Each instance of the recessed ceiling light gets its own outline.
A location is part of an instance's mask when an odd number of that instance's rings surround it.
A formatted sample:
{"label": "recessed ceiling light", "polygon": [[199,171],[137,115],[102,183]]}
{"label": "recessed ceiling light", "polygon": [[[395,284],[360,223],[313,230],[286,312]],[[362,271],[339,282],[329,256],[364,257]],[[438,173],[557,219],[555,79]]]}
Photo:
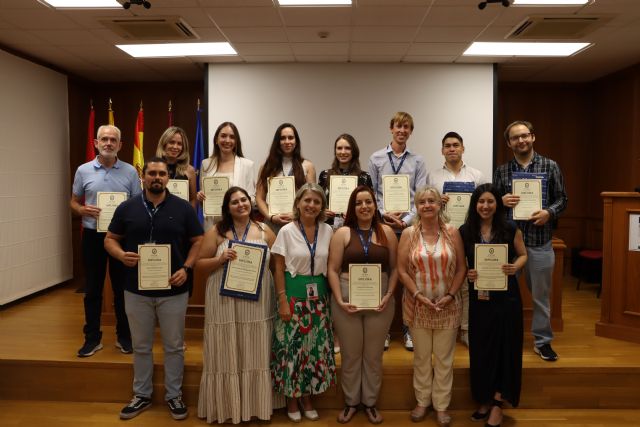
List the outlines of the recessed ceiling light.
{"label": "recessed ceiling light", "polygon": [[130,55],[134,57],[145,58],[177,57],[198,56],[213,56],[238,55],[228,42],[218,42],[216,43],[175,43],[153,44],[139,44],[117,45],[116,46]]}
{"label": "recessed ceiling light", "polygon": [[546,56],[554,57],[569,56],[591,45],[591,43],[567,43],[545,42],[475,42],[462,54],[465,56]]}
{"label": "recessed ceiling light", "polygon": [[591,2],[593,0],[513,0],[512,5],[517,6],[568,6],[583,5]]}
{"label": "recessed ceiling light", "polygon": [[280,6],[344,6],[353,4],[351,0],[277,0]]}
{"label": "recessed ceiling light", "polygon": [[37,0],[48,5],[55,8],[70,8],[81,9],[104,8],[116,8],[121,9],[122,5],[115,0]]}

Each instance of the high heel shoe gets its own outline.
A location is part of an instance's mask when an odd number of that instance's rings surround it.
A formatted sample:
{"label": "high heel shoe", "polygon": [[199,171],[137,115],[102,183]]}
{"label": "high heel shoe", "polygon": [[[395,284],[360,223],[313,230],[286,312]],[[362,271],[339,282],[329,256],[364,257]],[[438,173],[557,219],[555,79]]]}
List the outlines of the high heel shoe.
{"label": "high heel shoe", "polygon": [[451,423],[451,417],[448,413],[443,411],[444,412],[437,412],[436,417],[436,419],[438,426],[443,427],[449,427]]}
{"label": "high heel shoe", "polygon": [[502,413],[503,401],[499,401],[495,399],[494,399],[491,405],[491,407],[487,414],[490,416],[491,413],[495,407],[499,408],[501,412],[500,415],[500,423],[496,424],[491,424],[487,421],[485,424],[485,427],[499,427],[501,426],[502,418]]}

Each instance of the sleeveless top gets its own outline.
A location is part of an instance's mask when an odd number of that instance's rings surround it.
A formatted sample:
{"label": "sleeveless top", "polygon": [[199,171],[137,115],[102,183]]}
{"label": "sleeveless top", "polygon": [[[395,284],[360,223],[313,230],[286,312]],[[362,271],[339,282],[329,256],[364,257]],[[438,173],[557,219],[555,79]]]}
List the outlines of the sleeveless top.
{"label": "sleeveless top", "polygon": [[176,175],[177,171],[177,165],[175,164],[167,164],[169,178],[172,179],[177,179],[188,180],[188,177],[185,175]]}
{"label": "sleeveless top", "polygon": [[[366,263],[375,264],[381,264],[382,272],[387,273],[389,272],[389,250],[387,247],[377,244],[372,241],[369,249],[368,258],[365,258],[364,249],[357,232],[355,229],[350,227],[350,239],[348,244],[344,249],[341,271],[344,273],[349,273],[349,264],[362,264]],[[363,236],[365,243],[368,241],[370,230],[363,230]]]}

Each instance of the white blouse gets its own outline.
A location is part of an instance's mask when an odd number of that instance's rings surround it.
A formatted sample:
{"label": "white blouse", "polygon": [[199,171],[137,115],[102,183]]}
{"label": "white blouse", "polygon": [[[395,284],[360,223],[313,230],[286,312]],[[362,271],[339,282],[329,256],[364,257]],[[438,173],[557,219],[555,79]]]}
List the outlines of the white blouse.
{"label": "white blouse", "polygon": [[[295,221],[282,227],[278,233],[276,240],[271,250],[272,253],[280,255],[284,257],[286,270],[294,277],[299,274],[304,275],[311,275],[311,269],[310,252],[308,247],[299,227],[299,223]],[[314,275],[327,275],[327,267],[329,247],[333,231],[331,227],[325,223],[319,223],[319,228],[315,255],[314,260]]]}

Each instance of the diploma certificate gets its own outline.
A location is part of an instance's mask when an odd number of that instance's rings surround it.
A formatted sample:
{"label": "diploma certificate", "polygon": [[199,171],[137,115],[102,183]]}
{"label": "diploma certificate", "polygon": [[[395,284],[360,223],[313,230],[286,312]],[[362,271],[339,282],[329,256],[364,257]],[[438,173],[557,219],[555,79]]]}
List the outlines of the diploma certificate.
{"label": "diploma certificate", "polygon": [[101,209],[98,218],[96,232],[107,232],[115,211],[119,204],[127,200],[127,192],[97,192],[97,207]]}
{"label": "diploma certificate", "polygon": [[262,275],[265,267],[266,257],[268,247],[264,245],[254,244],[243,242],[236,240],[229,241],[229,247],[235,250],[237,254],[237,258],[226,263],[220,289],[220,295],[236,297],[252,300],[258,300],[261,288]]}
{"label": "diploma certificate", "polygon": [[471,193],[447,193],[449,200],[446,205],[445,209],[450,218],[450,222],[455,228],[459,228],[465,222],[467,215],[471,197]]}
{"label": "diploma certificate", "polygon": [[169,281],[171,274],[171,244],[143,244],[138,246],[138,253],[139,257],[138,266],[138,290],[166,290],[171,288]]}
{"label": "diploma certificate", "polygon": [[411,208],[410,204],[409,175],[382,175],[384,211],[389,212],[409,212]]}
{"label": "diploma certificate", "polygon": [[222,203],[225,193],[229,188],[229,177],[221,177],[213,176],[203,178],[203,190],[206,198],[203,204],[204,216],[220,216],[222,212],[221,211]]}
{"label": "diploma certificate", "polygon": [[345,213],[347,209],[349,199],[353,190],[357,187],[358,177],[354,176],[332,175],[331,174],[329,184],[329,210],[330,210],[336,213]]}
{"label": "diploma certificate", "polygon": [[540,179],[513,179],[512,184],[512,194],[520,197],[518,204],[513,209],[513,220],[528,220],[531,216],[533,212],[538,211],[542,209],[542,187]]}
{"label": "diploma certificate", "polygon": [[183,199],[189,202],[189,181],[182,179],[170,179],[168,183],[167,188],[170,193]]}
{"label": "diploma certificate", "polygon": [[295,198],[295,178],[292,176],[278,176],[269,179],[268,188],[268,199],[269,215],[284,214],[288,214],[292,212]]}
{"label": "diploma certificate", "polygon": [[475,263],[474,267],[477,272],[478,277],[474,285],[474,289],[480,291],[506,291],[508,277],[502,270],[502,265],[508,263],[508,244],[475,244]]}
{"label": "diploma certificate", "polygon": [[349,264],[349,303],[356,306],[359,309],[376,309],[380,305],[381,299],[381,264]]}

